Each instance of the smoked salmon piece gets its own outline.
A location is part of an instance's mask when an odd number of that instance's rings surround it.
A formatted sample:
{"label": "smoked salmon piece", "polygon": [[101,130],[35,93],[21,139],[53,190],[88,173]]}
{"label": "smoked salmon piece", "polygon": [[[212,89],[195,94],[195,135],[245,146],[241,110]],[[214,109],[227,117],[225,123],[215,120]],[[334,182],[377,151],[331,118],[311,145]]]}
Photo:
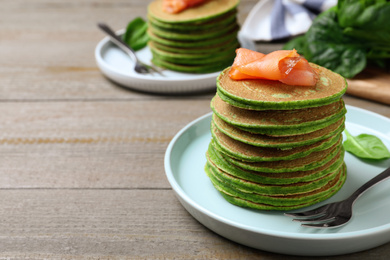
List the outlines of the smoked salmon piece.
{"label": "smoked salmon piece", "polygon": [[[318,78],[316,71],[309,65],[308,61],[298,54],[296,50],[281,50],[272,52],[266,55],[260,53],[258,60],[253,58],[255,54],[250,54],[250,58],[242,57],[235,57],[240,62],[237,62],[236,66],[232,65],[234,68],[233,72],[228,74],[233,80],[252,79],[260,79],[277,80],[289,85],[313,86],[316,85]],[[236,53],[239,55],[244,55],[250,52],[245,51],[241,51]]]}
{"label": "smoked salmon piece", "polygon": [[165,12],[173,14],[181,12],[186,9],[200,4],[207,1],[208,0],[164,0],[163,3],[163,9]]}
{"label": "smoked salmon piece", "polygon": [[[292,63],[291,59],[282,61],[280,65],[287,75],[286,77],[278,80],[288,85],[314,86],[315,86],[318,80],[318,76],[317,71],[309,65],[308,61],[302,57],[300,57],[293,62]],[[290,61],[290,65],[285,63]]]}
{"label": "smoked salmon piece", "polygon": [[261,58],[265,56],[265,54],[247,49],[243,48],[239,48],[237,49],[236,50],[236,56],[229,72],[230,79],[231,78],[233,78],[237,80],[240,79],[248,79],[253,78],[251,79],[256,79],[256,77],[252,77],[248,75],[242,73],[236,68],[252,62]]}

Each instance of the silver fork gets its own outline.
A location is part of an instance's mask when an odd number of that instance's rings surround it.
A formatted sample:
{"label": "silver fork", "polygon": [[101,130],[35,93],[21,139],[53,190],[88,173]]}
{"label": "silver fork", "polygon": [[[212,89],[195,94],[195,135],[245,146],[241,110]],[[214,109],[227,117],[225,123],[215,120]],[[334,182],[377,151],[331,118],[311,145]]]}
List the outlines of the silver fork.
{"label": "silver fork", "polygon": [[156,68],[154,66],[145,64],[138,59],[136,55],[134,50],[122,40],[122,38],[117,35],[116,34],[107,24],[102,23],[98,23],[98,27],[107,34],[110,38],[110,40],[130,56],[130,57],[135,63],[135,65],[134,70],[139,73],[142,74],[146,74],[150,73],[152,74],[155,72],[161,75],[163,74]]}
{"label": "silver fork", "polygon": [[384,171],[364,184],[359,188],[351,195],[346,199],[342,201],[331,203],[325,205],[312,210],[296,213],[285,213],[286,216],[294,217],[293,221],[297,221],[303,223],[302,226],[308,227],[319,228],[334,228],[339,227],[346,224],[350,220],[352,216],[352,208],[355,201],[366,191],[370,188],[379,183],[390,177],[390,167]]}

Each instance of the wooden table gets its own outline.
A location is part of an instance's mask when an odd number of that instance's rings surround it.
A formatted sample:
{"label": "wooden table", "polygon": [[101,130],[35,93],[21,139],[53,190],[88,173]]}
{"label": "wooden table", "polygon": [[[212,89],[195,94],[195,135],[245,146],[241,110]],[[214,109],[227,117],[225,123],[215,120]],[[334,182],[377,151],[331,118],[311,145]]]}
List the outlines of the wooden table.
{"label": "wooden table", "polygon": [[[96,22],[104,21],[117,29],[124,28],[129,21],[137,16],[146,17],[146,7],[149,1],[125,0],[14,0],[1,2],[0,15],[0,191],[0,259],[119,259],[123,258],[142,259],[284,259],[284,256],[242,246],[217,235],[198,223],[180,204],[166,179],[163,164],[164,153],[170,140],[186,124],[210,111],[209,102],[215,91],[207,94],[183,96],[160,96],[131,91],[115,84],[105,78],[97,68],[94,57],[94,47],[105,36],[96,28]],[[390,117],[389,106],[345,95],[345,102]],[[390,243],[371,250],[335,259],[383,259],[390,254]],[[242,0],[239,17],[241,24],[257,0]]]}

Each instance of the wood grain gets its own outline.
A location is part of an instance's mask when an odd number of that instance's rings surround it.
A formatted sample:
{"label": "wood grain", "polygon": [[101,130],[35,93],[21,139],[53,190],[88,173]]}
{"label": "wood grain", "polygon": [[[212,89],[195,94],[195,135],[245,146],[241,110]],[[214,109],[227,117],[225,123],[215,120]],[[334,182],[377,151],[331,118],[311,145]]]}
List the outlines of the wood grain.
{"label": "wood grain", "polygon": [[[85,102],[46,102],[0,103],[0,109],[3,113],[0,117],[2,123],[0,130],[0,188],[21,187],[32,187],[47,188],[54,187],[81,188],[94,188],[98,187],[111,188],[169,188],[168,183],[164,177],[163,160],[166,147],[175,134],[191,120],[209,112],[209,100],[179,100],[166,98],[166,100],[154,100],[152,107],[150,101],[129,102],[125,101]],[[172,118],[162,117],[160,113],[156,113],[156,109],[168,114]],[[186,107],[186,109],[176,109],[179,107]]]}
{"label": "wood grain", "polygon": [[[246,247],[225,239],[208,230],[192,218],[181,206],[170,190],[110,190],[100,189],[96,190],[62,189],[25,189],[23,190],[0,190],[0,227],[2,231],[0,238],[1,251],[0,258],[23,259],[274,259],[278,260],[289,259],[296,260],[313,258],[287,256],[275,254]],[[375,249],[339,257],[332,257],[332,259],[387,259],[390,250],[390,246],[382,246]],[[315,259],[331,259],[327,257],[319,257]]]}
{"label": "wood grain", "polygon": [[[1,2],[0,58],[0,259],[286,259],[285,256],[246,247],[230,241],[217,235],[194,220],[180,204],[166,179],[163,164],[165,150],[173,136],[188,123],[211,111],[209,104],[214,92],[198,95],[174,96],[150,95],[120,87],[103,76],[97,68],[94,57],[94,47],[104,36],[96,27],[96,22],[105,21],[116,29],[124,28],[130,20],[138,16],[146,18],[147,1],[131,0],[14,0]],[[347,94],[344,99],[347,104],[363,108],[390,117],[390,106]],[[390,243],[374,249],[333,259],[387,259],[390,252]],[[239,7],[239,22],[241,23],[258,0],[242,0]],[[258,43],[258,49],[272,48],[271,44]],[[288,259],[303,259],[289,255]]]}
{"label": "wood grain", "polygon": [[390,105],[390,72],[382,70],[375,68],[368,68],[358,75],[352,79],[348,79],[348,87],[347,92],[348,94],[367,99],[383,103],[384,104]]}

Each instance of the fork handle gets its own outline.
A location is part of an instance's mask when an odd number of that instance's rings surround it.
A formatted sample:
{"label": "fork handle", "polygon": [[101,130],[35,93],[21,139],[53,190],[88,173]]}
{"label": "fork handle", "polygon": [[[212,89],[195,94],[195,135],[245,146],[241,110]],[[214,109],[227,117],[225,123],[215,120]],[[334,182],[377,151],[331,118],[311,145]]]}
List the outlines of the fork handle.
{"label": "fork handle", "polygon": [[370,188],[379,183],[385,180],[390,177],[390,167],[368,181],[355,191],[348,199],[349,200],[352,202],[353,202],[358,198],[366,191]]}
{"label": "fork handle", "polygon": [[102,30],[107,33],[110,38],[110,40],[114,43],[120,48],[128,54],[133,60],[137,62],[138,60],[134,50],[123,41],[122,38],[117,35],[116,34],[109,26],[103,23],[98,23],[98,27]]}

